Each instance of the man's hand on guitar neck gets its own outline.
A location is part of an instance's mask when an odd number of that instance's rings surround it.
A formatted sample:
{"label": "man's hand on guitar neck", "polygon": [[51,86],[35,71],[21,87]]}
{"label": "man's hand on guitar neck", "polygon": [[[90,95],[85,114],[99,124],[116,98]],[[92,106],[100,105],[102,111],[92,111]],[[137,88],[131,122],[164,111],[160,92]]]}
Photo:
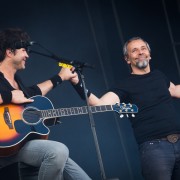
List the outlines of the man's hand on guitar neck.
{"label": "man's hand on guitar neck", "polygon": [[12,101],[10,102],[17,104],[26,103],[35,101],[32,99],[27,99],[24,95],[24,93],[20,90],[13,90],[12,92],[11,90],[12,96]]}

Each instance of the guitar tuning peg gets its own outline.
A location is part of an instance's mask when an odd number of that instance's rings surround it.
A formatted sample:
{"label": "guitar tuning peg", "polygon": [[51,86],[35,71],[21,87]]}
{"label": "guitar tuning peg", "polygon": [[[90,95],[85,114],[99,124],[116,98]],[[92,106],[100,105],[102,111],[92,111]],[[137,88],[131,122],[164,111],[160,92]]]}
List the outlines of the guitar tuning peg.
{"label": "guitar tuning peg", "polygon": [[125,116],[122,114],[120,114],[120,118],[123,118]]}
{"label": "guitar tuning peg", "polygon": [[128,113],[127,115],[126,113],[126,117],[129,117]]}
{"label": "guitar tuning peg", "polygon": [[133,115],[132,113],[132,117],[135,117],[134,113]]}

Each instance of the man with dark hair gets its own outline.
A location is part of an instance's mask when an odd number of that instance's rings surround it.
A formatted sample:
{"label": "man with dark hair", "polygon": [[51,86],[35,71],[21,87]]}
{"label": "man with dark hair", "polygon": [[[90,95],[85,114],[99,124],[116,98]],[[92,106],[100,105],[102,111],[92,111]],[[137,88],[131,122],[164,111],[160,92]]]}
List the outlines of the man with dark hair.
{"label": "man with dark hair", "polygon": [[[125,59],[127,63],[131,68],[131,74],[125,79],[120,81],[117,87],[111,89],[100,98],[97,97],[89,91],[87,92],[88,100],[90,105],[105,105],[109,104],[111,105],[121,101],[122,102],[136,104],[138,108],[138,112],[134,118],[130,117],[130,119],[134,132],[135,137],[139,146],[143,177],[147,180],[180,180],[180,120],[176,111],[173,105],[172,97],[180,98],[180,85],[175,85],[167,79],[167,77],[161,72],[157,70],[151,70],[149,63],[151,59],[149,44],[140,37],[134,37],[126,42],[123,49]],[[76,90],[83,99],[84,96],[81,84],[77,76],[71,79],[72,84],[73,83]]]}
{"label": "man with dark hair", "polygon": [[[29,87],[25,87],[16,72],[20,70],[25,69],[26,62],[29,56],[28,53],[28,49],[30,38],[28,34],[20,29],[14,28],[16,29],[6,29],[0,32],[0,102],[1,106],[6,105],[4,113],[4,120],[2,119],[0,120],[6,122],[10,130],[16,125],[12,124],[8,109],[8,104],[23,104],[32,103],[35,99],[29,97],[40,95],[44,96],[51,90],[64,81],[69,79],[75,76],[69,69],[63,68],[58,74],[43,82],[33,86]],[[28,141],[21,147],[17,153],[7,156],[0,157],[0,166],[1,168],[15,162],[23,163],[27,165],[39,168],[38,178],[37,176],[36,179],[43,180],[59,180],[63,179],[74,180],[89,180],[89,177],[73,160],[69,158],[69,151],[67,147],[63,144],[59,142],[43,139],[33,139]],[[1,143],[4,142],[2,138],[7,136],[1,133],[4,132],[0,130],[1,132],[0,139]],[[35,131],[33,126],[29,126],[34,130]],[[5,155],[8,152],[4,151]]]}

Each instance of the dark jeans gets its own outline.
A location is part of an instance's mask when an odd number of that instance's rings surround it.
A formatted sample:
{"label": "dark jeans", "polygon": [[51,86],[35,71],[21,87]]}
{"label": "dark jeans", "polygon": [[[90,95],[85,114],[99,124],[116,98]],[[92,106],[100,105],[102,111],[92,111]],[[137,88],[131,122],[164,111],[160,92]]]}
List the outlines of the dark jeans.
{"label": "dark jeans", "polygon": [[23,163],[19,163],[19,168],[20,180],[38,180],[38,178],[39,168],[27,165]]}
{"label": "dark jeans", "polygon": [[17,163],[14,163],[12,164],[0,169],[0,177],[1,177],[7,180],[38,180],[38,176],[39,168],[30,166],[29,165],[21,164],[21,165]]}
{"label": "dark jeans", "polygon": [[149,141],[144,143],[139,146],[141,159],[142,171],[143,176],[145,180],[180,180],[180,140],[179,140],[175,143],[171,143],[166,140],[152,140],[154,141]]}

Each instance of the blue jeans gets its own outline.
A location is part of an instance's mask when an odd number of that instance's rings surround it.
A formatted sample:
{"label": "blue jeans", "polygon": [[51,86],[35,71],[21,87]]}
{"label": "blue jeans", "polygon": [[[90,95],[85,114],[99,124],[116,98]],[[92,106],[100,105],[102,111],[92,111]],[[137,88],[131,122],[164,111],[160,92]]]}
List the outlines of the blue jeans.
{"label": "blue jeans", "polygon": [[171,143],[166,140],[151,140],[153,141],[148,141],[144,143],[143,143],[139,146],[140,154],[142,169],[142,173],[145,180],[180,180],[180,140],[179,140],[175,143]]}
{"label": "blue jeans", "polygon": [[38,177],[35,179],[42,180],[64,180],[62,179],[69,180],[90,180],[89,176],[71,159],[67,156],[69,156],[69,151],[67,147],[63,144],[59,142],[47,140],[33,140],[28,142],[27,142],[21,149],[17,155],[11,157],[1,158],[0,159],[0,166],[4,166],[15,162],[22,162],[26,164],[34,167],[38,167],[39,169]]}

